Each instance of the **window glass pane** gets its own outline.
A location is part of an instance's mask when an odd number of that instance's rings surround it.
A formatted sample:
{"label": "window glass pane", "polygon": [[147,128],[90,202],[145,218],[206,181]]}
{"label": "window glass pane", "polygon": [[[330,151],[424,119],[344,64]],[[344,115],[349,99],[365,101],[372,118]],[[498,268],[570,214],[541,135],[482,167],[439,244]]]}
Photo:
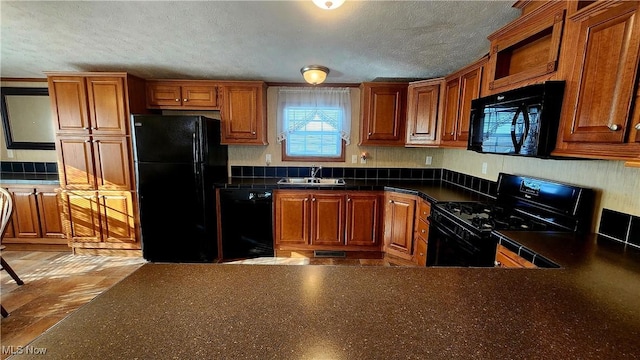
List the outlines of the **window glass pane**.
{"label": "window glass pane", "polygon": [[342,117],[343,109],[322,107],[320,108],[296,107],[285,107],[285,127],[288,132],[286,144],[287,155],[291,156],[328,157],[336,157],[341,155],[342,146],[341,131]]}

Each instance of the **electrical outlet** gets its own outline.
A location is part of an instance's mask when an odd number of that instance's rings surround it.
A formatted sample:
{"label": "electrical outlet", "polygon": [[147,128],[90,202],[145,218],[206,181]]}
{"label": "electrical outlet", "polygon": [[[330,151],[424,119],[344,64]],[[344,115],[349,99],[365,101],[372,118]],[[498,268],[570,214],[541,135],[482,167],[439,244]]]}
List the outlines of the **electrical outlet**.
{"label": "electrical outlet", "polygon": [[11,150],[7,149],[7,157],[10,158],[14,158],[14,154],[13,150]]}
{"label": "electrical outlet", "polygon": [[266,154],[265,159],[266,164],[269,165],[271,164],[272,159],[271,154]]}
{"label": "electrical outlet", "polygon": [[353,164],[357,164],[357,155],[352,155],[352,157],[351,161]]}
{"label": "electrical outlet", "polygon": [[366,164],[367,162],[367,158],[365,157],[361,157],[360,159],[360,163],[362,164]]}
{"label": "electrical outlet", "polygon": [[482,164],[482,174],[487,174],[487,164],[488,163],[484,162]]}
{"label": "electrical outlet", "polygon": [[425,166],[426,165],[431,165],[432,163],[432,156],[426,156]]}

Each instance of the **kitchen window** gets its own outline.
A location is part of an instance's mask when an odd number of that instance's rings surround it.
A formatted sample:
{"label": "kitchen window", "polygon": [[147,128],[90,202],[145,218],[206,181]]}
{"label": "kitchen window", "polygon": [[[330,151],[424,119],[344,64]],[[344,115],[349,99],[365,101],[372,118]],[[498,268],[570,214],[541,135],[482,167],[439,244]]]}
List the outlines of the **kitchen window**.
{"label": "kitchen window", "polygon": [[278,94],[278,118],[277,122],[278,142],[282,144],[282,160],[287,161],[345,161],[345,147],[350,141],[350,93],[348,88],[315,88],[311,89],[299,88],[280,88]]}

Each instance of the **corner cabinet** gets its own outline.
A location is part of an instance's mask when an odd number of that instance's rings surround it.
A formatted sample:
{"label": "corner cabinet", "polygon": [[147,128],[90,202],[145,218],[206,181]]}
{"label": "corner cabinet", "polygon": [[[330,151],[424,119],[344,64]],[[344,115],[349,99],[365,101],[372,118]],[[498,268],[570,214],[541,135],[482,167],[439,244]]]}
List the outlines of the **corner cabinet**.
{"label": "corner cabinet", "polygon": [[570,3],[567,27],[567,42],[562,55],[566,60],[563,70],[567,78],[559,138],[554,155],[634,161],[640,160],[640,92],[638,70],[640,59],[640,6],[638,2],[624,2],[597,2],[579,9],[577,4]]}
{"label": "corner cabinet", "polygon": [[406,146],[434,146],[438,144],[437,130],[439,115],[441,108],[439,105],[441,91],[444,79],[440,78],[410,83],[408,90],[407,121],[406,132]]}
{"label": "corner cabinet", "polygon": [[244,82],[221,82],[221,118],[222,144],[263,145],[267,145],[266,94],[266,83],[257,81],[248,81]]}
{"label": "corner cabinet", "polygon": [[47,73],[52,108],[61,185],[63,210],[62,215],[66,235],[72,248],[104,249],[113,248],[139,251],[141,246],[136,226],[135,195],[135,186],[133,174],[133,157],[129,119],[132,114],[147,114],[145,98],[145,81],[125,73]]}
{"label": "corner cabinet", "polygon": [[485,57],[451,75],[446,77],[444,87],[442,103],[443,110],[441,131],[440,136],[440,146],[444,147],[467,148],[469,134],[471,107],[471,101],[481,96],[481,91],[483,79],[483,73],[487,58]]}
{"label": "corner cabinet", "polygon": [[360,145],[405,146],[406,120],[406,108],[408,83],[378,82],[367,82],[361,84],[360,88],[361,92],[361,128]]}
{"label": "corner cabinet", "polygon": [[381,193],[364,191],[314,190],[275,190],[274,195],[275,241],[276,252],[291,251],[333,250],[346,251],[380,251],[380,241],[379,236],[381,228],[380,224],[381,214],[380,202],[382,197]]}

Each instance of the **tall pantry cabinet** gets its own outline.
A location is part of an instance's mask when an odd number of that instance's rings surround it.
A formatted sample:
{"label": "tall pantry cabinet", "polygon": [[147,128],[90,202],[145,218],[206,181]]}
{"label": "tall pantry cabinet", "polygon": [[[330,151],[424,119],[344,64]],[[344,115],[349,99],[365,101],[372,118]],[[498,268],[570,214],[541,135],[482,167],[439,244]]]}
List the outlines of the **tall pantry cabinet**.
{"label": "tall pantry cabinet", "polygon": [[146,113],[144,80],[125,73],[47,73],[54,125],[63,205],[63,221],[69,242],[75,253],[99,254],[139,255],[141,247],[136,218],[136,208],[130,118],[131,113]]}

